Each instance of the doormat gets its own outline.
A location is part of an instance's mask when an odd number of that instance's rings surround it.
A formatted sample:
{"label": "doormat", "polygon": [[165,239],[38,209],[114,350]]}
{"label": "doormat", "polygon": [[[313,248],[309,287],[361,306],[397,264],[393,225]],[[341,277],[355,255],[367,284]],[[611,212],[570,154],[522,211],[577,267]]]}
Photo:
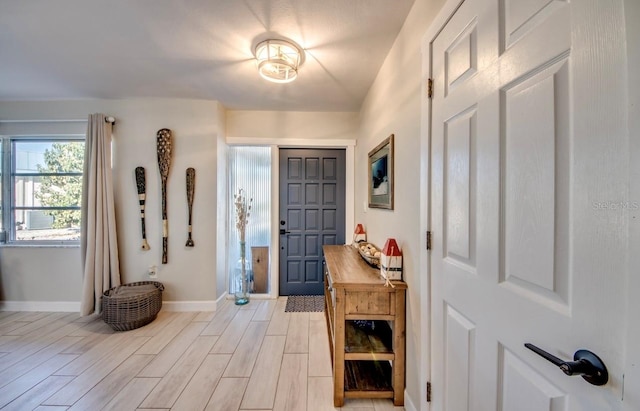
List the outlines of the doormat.
{"label": "doormat", "polygon": [[309,296],[301,295],[289,295],[286,303],[285,312],[324,312],[324,295],[313,295]]}

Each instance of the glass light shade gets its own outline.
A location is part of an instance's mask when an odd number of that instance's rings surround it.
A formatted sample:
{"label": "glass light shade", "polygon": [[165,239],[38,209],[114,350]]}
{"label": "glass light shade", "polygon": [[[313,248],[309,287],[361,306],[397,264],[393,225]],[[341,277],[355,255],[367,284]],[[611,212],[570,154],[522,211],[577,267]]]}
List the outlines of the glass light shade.
{"label": "glass light shade", "polygon": [[278,83],[287,83],[293,81],[297,76],[298,67],[302,62],[304,56],[302,50],[294,44],[283,40],[266,40],[256,45],[255,54],[258,65],[258,69],[261,76],[267,80]]}

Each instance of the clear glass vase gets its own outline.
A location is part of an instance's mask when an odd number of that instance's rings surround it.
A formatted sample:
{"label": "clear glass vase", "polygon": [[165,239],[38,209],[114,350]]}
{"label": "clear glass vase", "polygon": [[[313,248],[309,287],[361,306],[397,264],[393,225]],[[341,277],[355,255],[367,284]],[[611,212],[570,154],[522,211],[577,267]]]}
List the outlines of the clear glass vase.
{"label": "clear glass vase", "polygon": [[244,305],[249,303],[249,280],[247,263],[246,254],[245,242],[240,242],[240,259],[238,263],[239,267],[236,271],[236,276],[235,293],[234,297],[235,301],[235,305]]}

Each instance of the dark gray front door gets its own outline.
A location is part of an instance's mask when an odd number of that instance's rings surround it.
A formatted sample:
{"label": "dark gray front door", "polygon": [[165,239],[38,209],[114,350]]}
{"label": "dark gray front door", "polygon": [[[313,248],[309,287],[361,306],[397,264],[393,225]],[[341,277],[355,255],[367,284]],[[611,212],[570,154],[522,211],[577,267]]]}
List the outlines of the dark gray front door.
{"label": "dark gray front door", "polygon": [[322,263],[322,244],[344,244],[345,238],[344,228],[345,222],[345,150],[335,149],[280,149],[279,171],[280,175],[280,208],[279,212],[280,246],[280,295],[319,295],[323,293]]}

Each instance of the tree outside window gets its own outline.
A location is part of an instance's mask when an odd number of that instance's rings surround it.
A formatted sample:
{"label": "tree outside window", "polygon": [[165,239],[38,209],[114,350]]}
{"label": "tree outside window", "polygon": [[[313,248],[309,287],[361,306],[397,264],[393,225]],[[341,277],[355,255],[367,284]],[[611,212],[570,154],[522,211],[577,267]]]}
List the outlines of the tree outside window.
{"label": "tree outside window", "polygon": [[[38,172],[43,175],[40,179],[39,189],[35,192],[35,196],[43,207],[57,207],[80,206],[82,191],[82,175],[70,175],[66,173],[74,173],[83,168],[84,156],[84,149],[83,144],[53,143],[51,149],[47,149],[44,154],[44,165],[37,164]],[[60,229],[80,226],[80,210],[72,210],[67,209],[46,211],[47,214],[53,217],[52,228]],[[63,175],[54,175],[58,173]]]}

